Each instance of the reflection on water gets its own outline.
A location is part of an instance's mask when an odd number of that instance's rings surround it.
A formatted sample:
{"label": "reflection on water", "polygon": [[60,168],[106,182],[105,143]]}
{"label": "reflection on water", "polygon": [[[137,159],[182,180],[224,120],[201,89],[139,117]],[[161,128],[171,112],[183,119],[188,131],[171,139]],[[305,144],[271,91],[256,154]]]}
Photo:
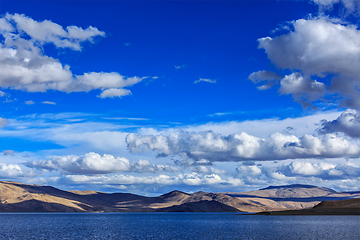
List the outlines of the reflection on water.
{"label": "reflection on water", "polygon": [[46,213],[12,214],[0,214],[0,239],[359,239],[360,233],[360,216],[272,216],[238,215],[230,213],[107,213]]}

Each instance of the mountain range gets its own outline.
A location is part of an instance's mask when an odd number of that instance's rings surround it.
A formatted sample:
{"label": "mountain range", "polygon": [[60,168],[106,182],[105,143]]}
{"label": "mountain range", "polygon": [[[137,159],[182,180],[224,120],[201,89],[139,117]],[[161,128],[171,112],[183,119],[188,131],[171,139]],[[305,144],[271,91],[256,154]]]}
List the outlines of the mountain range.
{"label": "mountain range", "polygon": [[49,186],[32,185],[7,181],[2,181],[0,184],[0,212],[255,212],[267,212],[308,209],[314,208],[328,208],[331,204],[325,201],[333,201],[338,208],[346,205],[337,202],[349,199],[356,199],[350,204],[356,211],[360,206],[356,205],[360,198],[360,192],[337,192],[328,188],[306,185],[271,186],[260,190],[244,192],[229,192],[215,193],[205,192],[187,193],[179,191],[174,191],[155,197],[149,197],[137,195],[129,193],[106,193],[89,190],[85,191],[65,191]]}

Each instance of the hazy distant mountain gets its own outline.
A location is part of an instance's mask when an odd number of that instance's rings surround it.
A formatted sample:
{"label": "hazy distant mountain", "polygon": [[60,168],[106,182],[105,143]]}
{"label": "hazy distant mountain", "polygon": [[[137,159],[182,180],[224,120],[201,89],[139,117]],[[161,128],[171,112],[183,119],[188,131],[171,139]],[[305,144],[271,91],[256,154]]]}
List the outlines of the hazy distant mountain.
{"label": "hazy distant mountain", "polygon": [[360,192],[348,192],[338,193],[331,189],[306,185],[295,185],[271,187],[254,191],[238,193],[218,193],[198,192],[190,194],[179,191],[173,191],[157,197],[148,197],[127,193],[108,193],[98,192],[90,190],[86,191],[65,191],[49,186],[31,185],[13,182],[5,181],[0,183],[0,212],[151,212],[155,211],[160,212],[176,211],[207,212],[233,212],[237,211],[252,212],[275,211],[310,208],[318,204],[322,199],[333,200],[360,198]]}
{"label": "hazy distant mountain", "polygon": [[279,211],[265,212],[261,212],[257,214],[264,215],[360,215],[360,199],[358,198],[356,199],[352,199],[332,201],[324,201],[320,203],[312,208],[308,209],[296,210]]}
{"label": "hazy distant mountain", "polygon": [[307,185],[293,184],[295,185],[277,186],[270,186],[266,188],[258,190],[246,192],[238,193],[228,193],[229,195],[234,196],[252,196],[269,198],[274,199],[281,199],[288,198],[286,199],[295,198],[308,198],[321,197],[336,193],[336,191],[328,188]]}

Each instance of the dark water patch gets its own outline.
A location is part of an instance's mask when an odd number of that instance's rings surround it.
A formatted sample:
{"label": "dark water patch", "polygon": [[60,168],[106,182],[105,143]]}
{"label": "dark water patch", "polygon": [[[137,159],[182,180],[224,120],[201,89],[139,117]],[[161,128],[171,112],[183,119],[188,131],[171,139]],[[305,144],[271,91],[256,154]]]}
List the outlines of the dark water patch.
{"label": "dark water patch", "polygon": [[0,215],[0,239],[357,239],[360,234],[359,222],[360,216],[270,216],[240,215],[228,213],[48,213],[26,214],[4,214]]}

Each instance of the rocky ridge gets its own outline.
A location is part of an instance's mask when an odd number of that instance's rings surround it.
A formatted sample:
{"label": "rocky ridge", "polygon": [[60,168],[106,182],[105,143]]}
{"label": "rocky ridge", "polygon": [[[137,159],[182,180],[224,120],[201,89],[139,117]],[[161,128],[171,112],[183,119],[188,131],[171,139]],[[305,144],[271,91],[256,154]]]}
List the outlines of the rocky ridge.
{"label": "rocky ridge", "polygon": [[179,191],[173,191],[157,197],[147,197],[129,193],[106,193],[89,190],[85,191],[65,191],[49,186],[32,185],[6,181],[0,182],[0,212],[163,212],[176,211],[181,212],[185,211],[192,212],[250,212],[279,211],[312,208],[324,200],[342,200],[347,199],[360,198],[360,192],[348,192],[338,193],[331,189],[307,185],[294,185],[270,187],[254,191],[244,192],[230,192],[220,193],[198,192],[189,194]]}

